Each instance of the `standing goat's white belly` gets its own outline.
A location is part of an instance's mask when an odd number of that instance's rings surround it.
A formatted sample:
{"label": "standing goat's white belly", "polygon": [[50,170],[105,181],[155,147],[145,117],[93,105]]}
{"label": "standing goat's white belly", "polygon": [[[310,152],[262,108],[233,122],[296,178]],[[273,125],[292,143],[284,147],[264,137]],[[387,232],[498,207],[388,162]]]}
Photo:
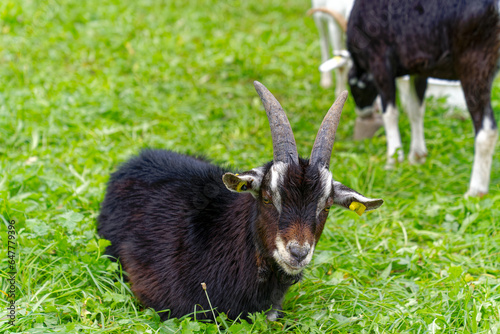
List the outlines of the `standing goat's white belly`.
{"label": "standing goat's white belly", "polygon": [[[437,98],[446,98],[446,104],[451,107],[455,107],[465,111],[467,110],[467,106],[461,85],[459,81],[451,80],[447,80],[432,78],[428,78],[427,83],[427,87],[425,95],[427,97],[431,96]],[[397,83],[400,93],[409,91],[409,76],[404,76],[397,79]]]}

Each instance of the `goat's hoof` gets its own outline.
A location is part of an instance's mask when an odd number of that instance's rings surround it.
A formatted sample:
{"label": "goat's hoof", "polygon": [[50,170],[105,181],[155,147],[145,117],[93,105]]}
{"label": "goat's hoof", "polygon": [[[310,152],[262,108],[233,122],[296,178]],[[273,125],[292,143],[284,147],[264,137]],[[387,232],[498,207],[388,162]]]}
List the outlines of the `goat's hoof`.
{"label": "goat's hoof", "polygon": [[394,170],[398,164],[402,163],[404,160],[404,155],[401,150],[398,150],[398,153],[393,154],[393,155],[388,157],[387,160],[385,167],[386,170]]}
{"label": "goat's hoof", "polygon": [[396,169],[396,165],[394,164],[386,163],[384,167],[385,170],[394,170]]}
{"label": "goat's hoof", "polygon": [[414,152],[410,152],[409,156],[408,160],[409,159],[410,164],[422,164],[426,162],[427,154],[427,152],[418,152],[420,153]]}
{"label": "goat's hoof", "polygon": [[488,192],[487,191],[483,191],[476,189],[469,189],[464,195],[464,196],[466,199],[470,197],[475,197],[482,198],[487,195]]}
{"label": "goat's hoof", "polygon": [[268,322],[269,321],[276,321],[281,318],[283,317],[283,313],[279,310],[275,309],[270,310],[272,311],[267,312],[266,317]]}
{"label": "goat's hoof", "polygon": [[385,164],[384,169],[387,170],[395,170],[396,168],[402,161],[401,161],[398,159],[391,158],[386,160],[388,161]]}

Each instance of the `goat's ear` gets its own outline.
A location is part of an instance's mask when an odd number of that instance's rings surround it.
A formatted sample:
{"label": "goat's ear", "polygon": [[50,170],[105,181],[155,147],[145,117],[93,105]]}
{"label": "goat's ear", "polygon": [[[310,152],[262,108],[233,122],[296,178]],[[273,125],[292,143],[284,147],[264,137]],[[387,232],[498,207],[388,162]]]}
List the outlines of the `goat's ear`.
{"label": "goat's ear", "polygon": [[383,199],[374,199],[368,198],[362,195],[337,181],[333,181],[334,198],[333,199],[334,203],[347,209],[354,211],[361,216],[364,211],[370,211],[376,209],[383,204]]}
{"label": "goat's ear", "polygon": [[222,178],[223,182],[228,190],[235,192],[249,192],[256,196],[259,192],[263,176],[263,172],[259,169],[253,169],[253,170],[245,172],[238,174],[229,173],[225,173]]}

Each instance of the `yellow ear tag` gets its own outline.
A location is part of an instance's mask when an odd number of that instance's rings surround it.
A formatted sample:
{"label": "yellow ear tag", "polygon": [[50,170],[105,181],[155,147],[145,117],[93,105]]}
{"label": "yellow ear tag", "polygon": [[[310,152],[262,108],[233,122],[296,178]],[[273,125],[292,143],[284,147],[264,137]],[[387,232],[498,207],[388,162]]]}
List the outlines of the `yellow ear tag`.
{"label": "yellow ear tag", "polygon": [[363,204],[359,202],[355,202],[355,201],[350,204],[349,209],[355,212],[360,216],[363,214],[366,209],[366,206]]}
{"label": "yellow ear tag", "polygon": [[243,189],[244,190],[247,190],[247,182],[245,181],[240,182],[237,186],[236,189],[237,192],[241,192],[242,190],[243,185],[244,187],[245,185],[245,189]]}

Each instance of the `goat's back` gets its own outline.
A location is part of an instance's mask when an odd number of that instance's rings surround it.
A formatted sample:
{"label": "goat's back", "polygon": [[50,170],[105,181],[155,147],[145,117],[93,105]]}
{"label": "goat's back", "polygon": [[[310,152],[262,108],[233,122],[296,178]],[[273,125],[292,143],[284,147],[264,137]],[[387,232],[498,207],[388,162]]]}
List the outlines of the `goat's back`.
{"label": "goat's back", "polygon": [[430,76],[446,79],[459,79],[460,72],[458,61],[464,52],[470,52],[471,48],[476,48],[480,53],[491,48],[498,50],[499,19],[498,6],[495,0],[464,0],[446,1],[434,0],[424,1],[410,0],[406,1],[392,0],[373,1],[369,0],[356,0],[352,11],[348,28],[348,49],[357,56],[354,62],[359,62],[363,68],[369,68],[369,60],[375,56],[390,56],[396,71],[396,75],[425,73]]}
{"label": "goat's back", "polygon": [[[98,220],[99,224],[98,230],[101,235],[111,241],[113,245],[108,251],[110,255],[117,256],[116,247],[129,236],[144,230],[148,231],[155,228],[159,224],[163,227],[188,228],[190,223],[197,223],[196,219],[202,210],[211,210],[215,212],[220,212],[220,206],[234,195],[227,191],[221,181],[224,170],[201,159],[183,155],[163,150],[144,150],[139,156],[133,158],[123,165],[112,175],[108,184],[108,190]],[[216,197],[225,197],[224,201],[212,201]],[[204,221],[215,219],[218,217],[205,217]]]}

